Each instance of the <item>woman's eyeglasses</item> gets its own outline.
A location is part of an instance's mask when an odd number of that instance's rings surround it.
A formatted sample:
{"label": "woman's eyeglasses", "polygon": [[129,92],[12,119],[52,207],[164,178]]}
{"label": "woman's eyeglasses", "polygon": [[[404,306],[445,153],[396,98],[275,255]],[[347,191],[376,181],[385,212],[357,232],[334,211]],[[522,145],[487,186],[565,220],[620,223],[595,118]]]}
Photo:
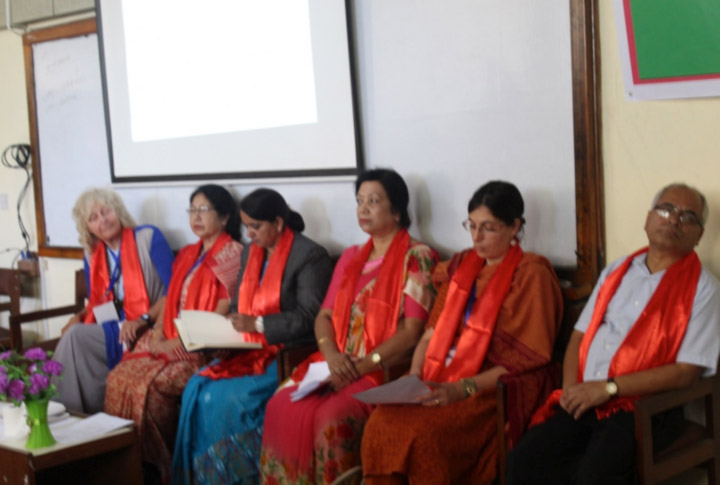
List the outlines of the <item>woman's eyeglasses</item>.
{"label": "woman's eyeglasses", "polygon": [[186,209],[187,213],[191,215],[198,213],[202,215],[210,212],[215,210],[214,208],[203,205],[203,206],[196,207],[192,207],[192,205],[190,208]]}

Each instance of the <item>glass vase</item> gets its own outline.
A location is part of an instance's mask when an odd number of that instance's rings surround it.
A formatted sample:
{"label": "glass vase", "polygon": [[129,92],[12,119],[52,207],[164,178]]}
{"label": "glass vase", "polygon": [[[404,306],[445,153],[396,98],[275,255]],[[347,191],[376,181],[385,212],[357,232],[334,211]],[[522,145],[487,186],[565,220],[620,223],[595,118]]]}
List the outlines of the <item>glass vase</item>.
{"label": "glass vase", "polygon": [[30,450],[50,446],[57,443],[51,433],[48,422],[47,415],[49,399],[41,400],[26,400],[25,404],[27,411],[27,420],[30,431],[26,444],[26,448]]}

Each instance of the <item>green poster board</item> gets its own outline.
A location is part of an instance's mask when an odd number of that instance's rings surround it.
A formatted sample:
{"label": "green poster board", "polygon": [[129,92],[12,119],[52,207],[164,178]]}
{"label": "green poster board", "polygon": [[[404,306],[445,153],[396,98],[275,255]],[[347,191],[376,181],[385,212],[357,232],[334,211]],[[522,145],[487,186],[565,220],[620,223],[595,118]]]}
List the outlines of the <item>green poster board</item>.
{"label": "green poster board", "polygon": [[624,0],[633,75],[636,83],[649,82],[671,78],[675,80],[720,78],[720,0]]}

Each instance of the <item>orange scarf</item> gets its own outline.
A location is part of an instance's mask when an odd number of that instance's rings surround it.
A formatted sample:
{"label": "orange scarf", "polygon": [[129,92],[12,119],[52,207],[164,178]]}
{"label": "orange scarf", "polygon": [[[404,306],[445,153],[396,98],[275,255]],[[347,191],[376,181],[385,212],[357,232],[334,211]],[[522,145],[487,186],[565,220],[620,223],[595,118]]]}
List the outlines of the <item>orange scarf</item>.
{"label": "orange scarf", "polygon": [[[217,239],[198,266],[193,274],[187,290],[186,300],[183,309],[215,311],[218,303],[222,283],[216,276],[212,268],[215,263],[215,256],[224,249],[225,245],[232,241],[231,235],[223,232]],[[164,309],[163,324],[163,331],[165,338],[169,340],[178,337],[177,330],[174,325],[174,320],[178,315],[180,310],[179,305],[183,286],[186,279],[199,257],[203,247],[202,240],[195,244],[187,246],[179,252],[173,266],[172,276],[167,293]]]}
{"label": "orange scarf", "polygon": [[[123,279],[124,299],[123,306],[126,321],[135,320],[148,311],[150,304],[146,289],[141,265],[139,259],[134,234],[134,228],[123,228],[122,233],[120,252],[121,270]],[[115,300],[112,288],[108,288],[110,284],[110,276],[107,261],[106,244],[102,241],[98,241],[92,253],[90,264],[90,290],[89,300],[86,310],[85,323],[90,324],[95,323],[93,308],[106,302]]]}
{"label": "orange scarf", "polygon": [[[238,294],[238,313],[254,316],[258,316],[281,313],[280,301],[282,280],[287,261],[294,241],[294,232],[285,227],[277,244],[270,258],[261,285],[260,280],[262,267],[266,250],[254,244],[249,248],[249,253]],[[249,339],[263,344],[263,349],[242,352],[232,358],[208,367],[198,374],[213,379],[229,378],[238,376],[262,374],[273,361],[280,347],[275,345],[269,347],[263,333],[248,333]]]}
{"label": "orange scarf", "polygon": [[[410,245],[410,236],[406,229],[401,229],[395,236],[382,262],[378,275],[367,302],[364,320],[364,340],[366,353],[370,353],[380,344],[396,333],[402,295],[405,258]],[[341,281],[335,300],[332,317],[338,351],[344,352],[350,321],[350,311],[355,298],[355,289],[362,270],[374,247],[371,237],[359,252],[349,262]],[[324,360],[319,350],[305,360],[291,376],[294,381],[299,382],[304,377],[310,363]],[[382,383],[382,373],[378,371],[367,376],[376,384]]]}
{"label": "orange scarf", "polygon": [[445,364],[448,353],[457,333],[457,328],[462,322],[462,315],[475,282],[486,261],[471,250],[460,264],[451,280],[444,306],[437,322],[426,353],[423,369],[423,380],[451,382],[474,375],[478,372],[486,356],[502,304],[509,291],[515,271],[523,255],[522,249],[517,245],[511,247],[475,304],[458,341],[455,354],[447,368]]}
{"label": "orange scarf", "polygon": [[[702,267],[696,253],[693,251],[669,267],[666,271],[652,296],[611,360],[608,372],[609,377],[616,377],[674,363],[685,333],[691,314],[698,281]],[[599,327],[603,322],[604,315],[611,300],[635,257],[648,251],[647,247],[632,254],[615,270],[607,277],[599,291],[591,320],[580,344],[578,362],[578,382],[582,382],[588,352],[593,339]],[[634,401],[640,396],[625,396],[613,399],[595,409],[597,419],[603,419],[620,410],[631,412],[634,410]],[[531,426],[542,422],[552,416],[562,394],[562,389],[556,389],[549,397],[547,401],[533,416]]]}

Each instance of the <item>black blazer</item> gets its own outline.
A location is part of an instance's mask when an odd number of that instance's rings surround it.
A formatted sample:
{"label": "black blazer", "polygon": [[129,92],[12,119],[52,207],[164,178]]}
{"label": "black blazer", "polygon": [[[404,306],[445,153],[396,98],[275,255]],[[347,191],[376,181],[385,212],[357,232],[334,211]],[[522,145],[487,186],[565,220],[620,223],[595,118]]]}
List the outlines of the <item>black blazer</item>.
{"label": "black blazer", "polygon": [[[314,322],[326,293],[333,272],[333,263],[325,248],[299,233],[296,232],[283,275],[281,287],[280,304],[281,312],[263,316],[264,331],[268,344],[296,344],[314,341]],[[246,265],[251,243],[244,247],[241,256],[241,265],[231,302],[230,313],[237,312],[238,293]]]}

